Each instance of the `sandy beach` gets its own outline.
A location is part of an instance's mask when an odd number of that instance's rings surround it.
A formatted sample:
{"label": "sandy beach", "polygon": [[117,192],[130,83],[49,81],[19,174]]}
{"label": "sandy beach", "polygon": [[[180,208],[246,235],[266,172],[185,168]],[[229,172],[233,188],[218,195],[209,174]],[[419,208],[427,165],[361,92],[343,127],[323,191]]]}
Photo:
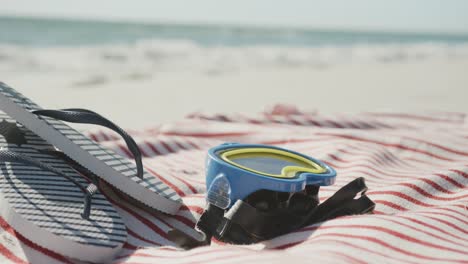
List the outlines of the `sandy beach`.
{"label": "sandy beach", "polygon": [[311,111],[317,110],[326,113],[372,111],[397,111],[412,112],[433,111],[468,112],[468,86],[468,59],[432,59],[428,61],[412,61],[408,62],[343,64],[320,68],[300,67],[273,67],[253,69],[241,69],[219,73],[187,71],[183,72],[169,71],[155,72],[150,76],[135,76],[131,78],[99,79],[91,74],[81,83],[77,83],[83,74],[70,74],[64,75],[59,72],[9,72],[1,77],[3,81],[27,95],[44,107],[54,108],[73,107],[81,107],[95,110],[127,128],[140,128],[181,119],[188,114],[195,111],[257,113],[269,106],[279,103],[293,104]]}
{"label": "sandy beach", "polygon": [[[145,24],[121,22],[111,22],[0,17],[0,25],[11,34],[0,36],[0,80],[17,89],[44,107],[51,108],[80,107],[92,109],[128,128],[139,128],[178,120],[191,113],[201,111],[224,113],[234,112],[257,113],[278,103],[292,104],[302,109],[327,113],[354,113],[364,111],[428,112],[432,111],[468,112],[468,74],[468,35],[441,33],[408,32],[325,30],[290,28],[270,28],[217,25]],[[48,30],[50,34],[42,34],[36,28]]]}

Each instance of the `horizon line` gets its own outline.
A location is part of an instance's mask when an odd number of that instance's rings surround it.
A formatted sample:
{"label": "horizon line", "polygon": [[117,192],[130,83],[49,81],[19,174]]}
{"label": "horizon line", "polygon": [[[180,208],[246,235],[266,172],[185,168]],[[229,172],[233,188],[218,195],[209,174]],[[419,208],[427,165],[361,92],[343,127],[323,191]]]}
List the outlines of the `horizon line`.
{"label": "horizon line", "polygon": [[468,36],[468,31],[450,30],[440,31],[442,30],[416,29],[380,28],[364,27],[358,28],[318,25],[314,26],[310,25],[288,25],[271,23],[273,24],[260,24],[236,22],[226,22],[201,21],[179,20],[178,21],[167,19],[139,19],[116,17],[101,17],[81,15],[71,17],[63,15],[49,14],[36,14],[24,13],[0,12],[0,18],[27,19],[48,20],[78,22],[93,22],[112,23],[116,24],[121,23],[147,25],[163,25],[190,26],[234,27],[242,27],[264,29],[286,29],[310,31],[336,31],[372,33],[385,33],[408,34],[452,35],[463,36]]}

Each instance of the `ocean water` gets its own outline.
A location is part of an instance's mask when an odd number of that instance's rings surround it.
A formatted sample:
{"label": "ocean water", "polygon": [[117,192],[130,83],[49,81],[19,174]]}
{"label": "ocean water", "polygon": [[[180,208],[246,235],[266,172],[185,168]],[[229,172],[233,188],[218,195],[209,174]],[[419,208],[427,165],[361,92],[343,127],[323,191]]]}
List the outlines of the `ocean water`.
{"label": "ocean water", "polygon": [[0,17],[0,43],[29,46],[68,46],[110,44],[132,44],[145,39],[188,40],[203,46],[240,46],[263,45],[296,46],[318,46],[333,45],[338,46],[358,44],[384,44],[437,43],[459,44],[468,42],[468,35],[452,34],[405,33],[367,31],[346,31],[314,30],[287,28],[270,28],[231,26],[201,25],[157,24],[114,22],[44,19],[30,18]]}
{"label": "ocean water", "polygon": [[244,67],[300,67],[323,68],[342,63],[387,63],[440,58],[452,60],[468,58],[468,35],[458,34],[410,33],[278,28],[217,25],[149,24],[141,23],[85,21],[8,17],[0,17],[0,72],[30,71],[89,72],[101,71],[116,72],[123,71],[137,76],[156,71],[177,70],[199,70],[212,73],[237,70]]}

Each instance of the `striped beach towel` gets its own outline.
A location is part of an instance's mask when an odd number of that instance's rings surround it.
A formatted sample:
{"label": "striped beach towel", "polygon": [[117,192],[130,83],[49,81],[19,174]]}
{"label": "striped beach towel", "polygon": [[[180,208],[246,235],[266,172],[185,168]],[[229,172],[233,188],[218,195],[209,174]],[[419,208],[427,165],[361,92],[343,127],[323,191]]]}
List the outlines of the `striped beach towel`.
{"label": "striped beach towel", "polygon": [[[254,116],[235,114],[228,115],[196,113],[179,122],[140,131],[129,131],[142,149],[146,169],[175,190],[182,197],[184,205],[176,216],[144,212],[121,199],[121,195],[107,186],[107,197],[115,206],[127,225],[129,238],[114,263],[295,263],[468,263],[468,123],[465,113],[410,114],[406,113],[364,113],[353,115],[337,114],[328,116],[317,113],[303,112],[291,107],[276,107],[270,111]],[[246,246],[227,245],[214,241],[211,246],[198,248],[188,251],[178,249],[167,239],[167,232],[175,227],[190,234],[205,205],[204,162],[208,148],[227,141],[234,142],[271,144],[301,152],[319,158],[335,168],[338,173],[336,185],[321,188],[320,199],[325,200],[346,183],[358,177],[365,177],[369,190],[367,194],[376,204],[375,214],[343,217],[307,227],[297,231],[262,243]],[[68,263],[72,261],[34,244],[13,230],[4,220],[0,218],[0,262],[37,263]],[[121,139],[110,132],[95,131],[88,134],[92,139],[131,159],[130,153]]]}

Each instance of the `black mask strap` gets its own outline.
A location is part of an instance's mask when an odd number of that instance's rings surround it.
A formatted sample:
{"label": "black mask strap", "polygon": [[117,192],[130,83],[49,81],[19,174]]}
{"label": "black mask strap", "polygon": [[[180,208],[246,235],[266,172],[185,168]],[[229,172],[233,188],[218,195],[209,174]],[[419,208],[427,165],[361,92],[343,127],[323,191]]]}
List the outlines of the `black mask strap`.
{"label": "black mask strap", "polygon": [[[308,186],[305,191],[291,194],[262,191],[252,194],[244,200],[239,200],[227,211],[212,205],[209,205],[197,223],[197,228],[205,234],[205,238],[202,242],[191,238],[179,231],[173,230],[170,234],[170,238],[179,245],[185,248],[190,248],[209,244],[211,236],[221,241],[234,244],[249,244],[269,239],[282,235],[309,225],[342,216],[370,213],[376,205],[364,194],[367,189],[363,178],[357,178],[340,189],[332,196],[321,204],[318,204],[317,194],[319,186]],[[275,207],[272,201],[276,197],[281,197]],[[271,200],[262,202],[267,197]],[[286,194],[288,199],[283,199]],[[355,199],[358,194],[362,195]]]}
{"label": "black mask strap", "polygon": [[[352,181],[338,190],[335,194],[315,208],[305,219],[304,226],[332,219],[341,216],[361,214],[372,212],[376,205],[365,195],[367,188],[364,178],[360,177]],[[358,194],[361,194],[360,198],[354,199]]]}

